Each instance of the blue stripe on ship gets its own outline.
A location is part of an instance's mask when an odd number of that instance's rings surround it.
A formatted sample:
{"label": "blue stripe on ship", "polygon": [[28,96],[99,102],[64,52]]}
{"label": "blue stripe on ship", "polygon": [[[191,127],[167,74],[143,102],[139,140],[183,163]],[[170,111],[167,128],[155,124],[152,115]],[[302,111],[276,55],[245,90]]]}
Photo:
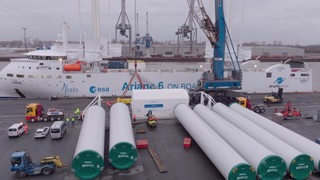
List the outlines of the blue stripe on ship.
{"label": "blue stripe on ship", "polygon": [[145,103],[144,108],[163,108],[163,104],[146,104]]}

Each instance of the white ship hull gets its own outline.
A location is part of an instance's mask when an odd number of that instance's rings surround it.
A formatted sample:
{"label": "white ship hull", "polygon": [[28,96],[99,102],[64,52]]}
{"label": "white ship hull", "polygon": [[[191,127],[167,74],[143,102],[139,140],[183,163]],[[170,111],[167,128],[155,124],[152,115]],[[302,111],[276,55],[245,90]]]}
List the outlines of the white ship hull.
{"label": "white ship hull", "polygon": [[253,60],[250,64],[243,65],[242,72],[243,72],[242,91],[250,93],[265,93],[276,92],[280,87],[284,89],[284,92],[313,92],[312,79],[312,71],[309,67],[297,68],[290,67],[290,64],[276,64],[266,68],[262,67],[263,65],[260,63],[256,64]]}
{"label": "white ship hull", "polygon": [[[50,97],[54,96],[61,97],[93,97],[99,94],[102,96],[122,96],[128,86],[128,90],[125,95],[130,96],[132,89],[143,89],[137,77],[135,76],[130,86],[128,81],[133,77],[134,69],[110,69],[102,71],[98,68],[93,68],[88,71],[70,72],[63,71],[63,66],[61,62],[57,61],[48,61],[14,60],[1,71],[0,82],[0,97],[16,97],[20,96],[17,91],[29,98],[40,97]],[[197,81],[201,76],[203,71],[209,70],[210,64],[205,62],[189,63],[164,63],[166,64],[153,63],[152,67],[159,67],[154,69],[137,70],[146,89],[182,89],[196,88]],[[167,66],[171,68],[165,69],[161,66]]]}
{"label": "white ship hull", "polygon": [[[18,59],[12,61],[0,72],[0,97],[19,97],[24,96],[28,98],[47,97],[57,96],[58,97],[93,97],[99,94],[102,96],[122,96],[128,86],[128,91],[124,94],[130,97],[132,89],[143,89],[137,77],[135,76],[130,86],[129,82],[132,77],[134,72],[133,63],[129,64],[129,69],[113,69],[101,70],[101,67],[95,65],[81,71],[67,72],[63,70],[63,63],[57,60],[40,60]],[[273,65],[268,68],[262,68],[256,65],[243,65],[242,92],[255,93],[266,93],[275,92],[280,87],[284,88],[284,92],[312,92],[312,73],[310,68],[291,68],[289,64],[279,64]],[[210,62],[174,62],[154,63],[138,63],[138,72],[146,89],[160,89],[164,88],[169,89],[177,88],[181,89],[194,89],[203,72],[210,70]]]}

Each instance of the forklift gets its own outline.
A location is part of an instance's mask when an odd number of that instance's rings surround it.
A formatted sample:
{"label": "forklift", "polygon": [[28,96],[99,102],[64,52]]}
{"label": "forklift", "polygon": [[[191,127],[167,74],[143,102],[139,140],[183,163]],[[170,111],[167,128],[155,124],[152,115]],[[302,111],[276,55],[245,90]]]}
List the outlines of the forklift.
{"label": "forklift", "polygon": [[281,103],[283,100],[282,96],[283,92],[283,88],[278,88],[278,92],[276,93],[271,92],[273,93],[270,95],[265,96],[263,101],[265,101],[263,102],[269,104],[272,103]]}
{"label": "forklift", "polygon": [[157,118],[157,117],[153,115],[151,110],[150,109],[146,115],[147,117],[146,121],[147,127],[154,128],[156,128],[158,119]]}

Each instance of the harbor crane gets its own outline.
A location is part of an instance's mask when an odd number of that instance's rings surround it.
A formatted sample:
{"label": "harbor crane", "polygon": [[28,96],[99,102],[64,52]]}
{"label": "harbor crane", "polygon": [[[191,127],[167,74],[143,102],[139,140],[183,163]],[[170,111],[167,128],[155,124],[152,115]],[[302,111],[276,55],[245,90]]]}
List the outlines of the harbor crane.
{"label": "harbor crane", "polygon": [[[119,30],[121,36],[126,36],[124,37],[129,38],[129,51],[131,51],[131,46],[132,32],[132,28],[127,15],[125,8],[125,0],[121,0],[121,11],[118,19],[117,22],[115,29],[115,34],[116,40],[117,42],[117,30]],[[127,36],[126,32],[128,29],[129,33]],[[120,20],[121,18],[121,22]],[[127,20],[127,24],[126,22]]]}
{"label": "harbor crane", "polygon": [[[193,15],[195,19],[213,47],[214,49],[214,54],[212,63],[212,67],[211,71],[204,72],[201,79],[198,82],[198,89],[210,92],[225,90],[236,90],[241,89],[241,82],[242,76],[238,58],[236,53],[228,30],[226,24],[224,16],[223,4],[223,0],[215,0],[215,25],[211,20],[204,7],[202,0],[195,0]],[[224,77],[227,72],[225,72],[225,47],[227,47],[228,51],[231,61],[232,67],[229,73],[229,76]]]}
{"label": "harbor crane", "polygon": [[191,56],[193,55],[193,45],[196,41],[197,43],[197,30],[193,14],[194,8],[194,4],[195,0],[189,0],[188,2],[190,9],[189,7],[189,12],[187,18],[182,26],[180,26],[176,32],[177,37],[178,51],[178,55],[180,55],[180,46],[188,40],[189,40],[190,47],[189,51]]}
{"label": "harbor crane", "polygon": [[142,37],[143,43],[145,43],[145,46],[147,50],[146,57],[151,57],[150,54],[150,49],[152,45],[153,41],[153,39],[151,35],[149,33],[149,25],[148,16],[148,12],[146,12],[146,35]]}

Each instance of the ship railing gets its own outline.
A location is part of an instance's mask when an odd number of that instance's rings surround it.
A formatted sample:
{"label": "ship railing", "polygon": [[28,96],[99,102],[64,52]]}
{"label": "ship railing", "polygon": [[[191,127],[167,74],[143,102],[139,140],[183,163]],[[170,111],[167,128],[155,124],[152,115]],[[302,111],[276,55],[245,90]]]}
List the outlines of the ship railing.
{"label": "ship railing", "polygon": [[96,104],[100,106],[101,106],[102,98],[101,100],[101,96],[99,93],[86,107],[82,112],[82,119],[84,119],[84,115],[85,115],[87,109],[91,106]]}
{"label": "ship railing", "polygon": [[267,69],[255,68],[250,68],[248,69],[241,69],[242,72],[262,72],[266,70]]}
{"label": "ship railing", "polygon": [[[132,69],[111,69],[103,68],[101,69],[89,67],[83,67],[82,66],[81,71],[66,71],[64,72],[73,73],[80,73],[78,72],[87,73],[94,73],[92,72],[100,73],[98,72],[105,73],[113,73],[118,72],[125,73],[130,72],[128,73],[132,73],[135,71]],[[167,73],[182,72],[201,72],[205,71],[200,69],[194,68],[195,69],[189,68],[187,69],[149,69],[137,70],[138,73],[143,72],[163,72]]]}
{"label": "ship railing", "polygon": [[129,70],[127,69],[108,69],[107,72],[129,72]]}
{"label": "ship railing", "polygon": [[24,58],[14,58],[9,60],[12,62],[37,62],[35,60]]}
{"label": "ship railing", "polygon": [[213,105],[217,103],[216,102],[212,96],[202,91],[200,93],[201,95],[200,100],[200,104],[204,105],[210,108],[211,110],[213,106]]}
{"label": "ship railing", "polygon": [[[138,72],[169,72],[167,73],[171,72],[169,73],[180,72],[197,72],[201,70],[197,69],[145,69],[143,70],[138,70]],[[134,70],[129,70],[130,73],[131,71],[134,72]]]}

